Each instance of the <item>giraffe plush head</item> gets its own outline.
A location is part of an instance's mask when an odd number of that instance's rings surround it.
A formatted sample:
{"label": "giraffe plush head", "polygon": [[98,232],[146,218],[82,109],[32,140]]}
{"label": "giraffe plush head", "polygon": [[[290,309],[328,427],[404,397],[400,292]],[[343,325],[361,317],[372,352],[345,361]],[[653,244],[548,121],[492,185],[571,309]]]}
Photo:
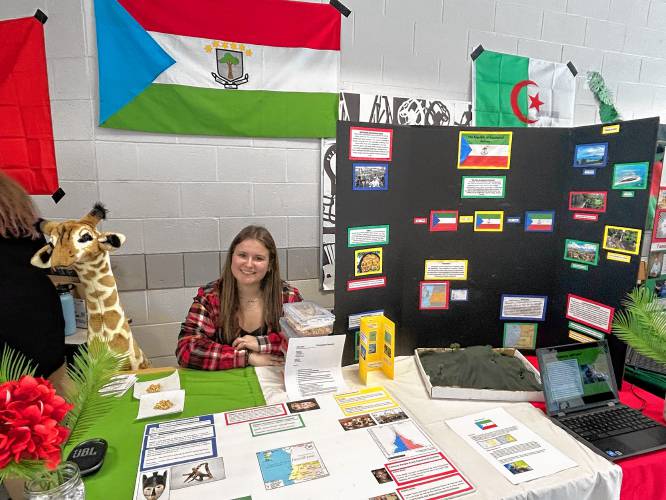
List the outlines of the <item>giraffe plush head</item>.
{"label": "giraffe plush head", "polygon": [[39,250],[32,258],[31,263],[38,267],[44,268],[79,267],[77,264],[87,263],[97,259],[99,255],[119,248],[125,241],[125,236],[119,233],[107,232],[101,232],[97,230],[98,223],[106,217],[107,210],[98,202],[89,213],[79,220],[69,220],[61,222],[47,221],[41,221],[40,229],[44,235],[50,237],[50,242]]}
{"label": "giraffe plush head", "polygon": [[85,290],[85,298],[88,316],[88,341],[97,338],[109,344],[110,349],[123,356],[127,356],[127,361],[131,369],[143,368],[150,365],[134,339],[127,319],[121,306],[114,276],[111,270],[109,252],[120,247],[125,240],[125,236],[118,233],[102,232],[97,229],[98,223],[106,217],[106,210],[102,204],[97,203],[90,212],[79,220],[69,220],[62,222],[46,221],[40,222],[40,229],[51,241],[39,250],[30,260],[33,265],[43,268],[74,268]]}

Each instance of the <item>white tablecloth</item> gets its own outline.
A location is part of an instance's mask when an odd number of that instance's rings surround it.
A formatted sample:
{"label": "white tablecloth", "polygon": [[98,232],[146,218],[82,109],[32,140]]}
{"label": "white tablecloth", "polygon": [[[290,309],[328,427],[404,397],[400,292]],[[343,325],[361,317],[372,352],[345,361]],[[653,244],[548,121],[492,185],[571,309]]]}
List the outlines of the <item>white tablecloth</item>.
{"label": "white tablecloth", "polygon": [[[476,486],[476,491],[463,498],[496,500],[501,499],[514,500],[604,500],[619,499],[622,471],[620,467],[611,463],[588,449],[551,422],[542,411],[527,403],[488,402],[430,399],[415,364],[412,356],[396,358],[395,380],[389,380],[380,372],[370,372],[368,386],[384,386],[417,421],[447,456],[467,477]],[[512,415],[580,465],[553,475],[517,485],[513,485],[508,481],[445,424],[445,420],[501,406]],[[271,368],[257,368],[257,373],[267,404],[287,401],[282,370]],[[359,382],[357,365],[343,367],[343,373],[350,391],[366,387]]]}

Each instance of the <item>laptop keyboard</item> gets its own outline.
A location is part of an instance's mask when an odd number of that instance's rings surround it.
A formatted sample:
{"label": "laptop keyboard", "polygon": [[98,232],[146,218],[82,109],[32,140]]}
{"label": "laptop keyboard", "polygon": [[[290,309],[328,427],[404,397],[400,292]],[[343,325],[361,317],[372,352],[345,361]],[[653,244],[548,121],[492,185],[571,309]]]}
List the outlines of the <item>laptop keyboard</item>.
{"label": "laptop keyboard", "polygon": [[557,420],[588,441],[592,441],[618,435],[641,430],[660,425],[659,423],[645,416],[637,410],[627,407],[620,406],[579,415],[561,417]]}

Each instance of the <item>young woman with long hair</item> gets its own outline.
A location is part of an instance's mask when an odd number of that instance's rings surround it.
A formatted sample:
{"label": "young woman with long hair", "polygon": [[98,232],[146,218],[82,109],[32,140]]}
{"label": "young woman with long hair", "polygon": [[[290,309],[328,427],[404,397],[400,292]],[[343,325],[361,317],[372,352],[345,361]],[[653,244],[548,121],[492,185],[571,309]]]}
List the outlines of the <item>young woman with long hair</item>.
{"label": "young woman with long hair", "polygon": [[60,301],[55,288],[43,270],[31,265],[30,259],[46,242],[36,228],[38,217],[30,197],[18,183],[0,170],[0,351],[9,346],[27,356],[37,367],[37,375],[47,377],[58,371],[64,371],[65,350],[64,339],[64,321]]}
{"label": "young woman with long hair", "polygon": [[279,266],[276,245],[269,231],[259,226],[248,226],[239,232],[231,243],[222,274],[219,279],[199,289],[181,329],[176,350],[177,359],[181,366],[208,370],[218,370],[249,366],[281,365],[284,361],[280,351],[281,342],[279,321],[283,303],[302,301],[300,293],[280,278]]}

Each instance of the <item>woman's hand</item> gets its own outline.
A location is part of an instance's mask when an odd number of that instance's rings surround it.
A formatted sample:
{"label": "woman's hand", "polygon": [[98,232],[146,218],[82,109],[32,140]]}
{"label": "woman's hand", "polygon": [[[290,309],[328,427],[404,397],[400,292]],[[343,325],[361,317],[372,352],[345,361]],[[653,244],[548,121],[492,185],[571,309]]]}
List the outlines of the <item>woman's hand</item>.
{"label": "woman's hand", "polygon": [[232,347],[236,350],[244,350],[253,351],[258,353],[260,349],[258,341],[256,337],[252,335],[244,335],[236,338],[232,343]]}
{"label": "woman's hand", "polygon": [[252,366],[258,367],[263,366],[284,366],[284,357],[268,353],[264,353],[250,352],[248,358],[248,364]]}

